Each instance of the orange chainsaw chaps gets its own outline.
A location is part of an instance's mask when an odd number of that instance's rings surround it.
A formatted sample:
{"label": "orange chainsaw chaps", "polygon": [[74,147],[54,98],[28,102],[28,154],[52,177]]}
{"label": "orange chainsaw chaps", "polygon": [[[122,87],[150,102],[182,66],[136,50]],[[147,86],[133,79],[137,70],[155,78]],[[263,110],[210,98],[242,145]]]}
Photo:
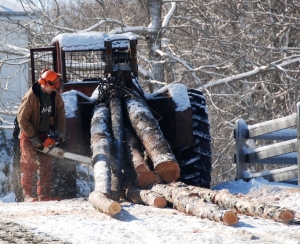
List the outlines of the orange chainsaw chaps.
{"label": "orange chainsaw chaps", "polygon": [[51,148],[56,142],[56,140],[52,138],[49,137],[42,143],[44,147],[49,148]]}

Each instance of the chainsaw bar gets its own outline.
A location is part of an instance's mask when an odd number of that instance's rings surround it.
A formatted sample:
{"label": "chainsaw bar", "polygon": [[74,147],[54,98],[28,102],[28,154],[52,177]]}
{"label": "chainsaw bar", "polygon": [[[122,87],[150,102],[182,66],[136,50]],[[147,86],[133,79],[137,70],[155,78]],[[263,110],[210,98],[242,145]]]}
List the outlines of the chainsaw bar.
{"label": "chainsaw bar", "polygon": [[72,153],[64,151],[64,150],[58,147],[53,147],[49,149],[50,148],[43,147],[45,148],[41,149],[36,148],[34,149],[40,152],[45,153],[51,156],[58,158],[63,158],[73,160],[83,164],[92,165],[92,159],[88,157]]}

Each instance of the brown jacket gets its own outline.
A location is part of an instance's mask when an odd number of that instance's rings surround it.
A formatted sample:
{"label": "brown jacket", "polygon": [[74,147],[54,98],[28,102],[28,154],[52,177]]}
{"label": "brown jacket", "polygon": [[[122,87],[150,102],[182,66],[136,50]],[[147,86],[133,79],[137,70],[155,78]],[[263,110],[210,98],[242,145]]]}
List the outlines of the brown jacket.
{"label": "brown jacket", "polygon": [[[36,135],[37,135],[39,126],[40,118],[40,101],[39,99],[40,85],[36,82],[26,93],[23,98],[20,106],[18,111],[17,118],[20,128],[24,131],[29,138],[31,138]],[[59,133],[65,133],[66,129],[65,114],[64,103],[61,96],[58,91],[55,91],[56,95],[55,96],[55,106],[56,128]],[[52,116],[49,118],[53,120],[48,122],[52,126],[54,125],[54,121]]]}

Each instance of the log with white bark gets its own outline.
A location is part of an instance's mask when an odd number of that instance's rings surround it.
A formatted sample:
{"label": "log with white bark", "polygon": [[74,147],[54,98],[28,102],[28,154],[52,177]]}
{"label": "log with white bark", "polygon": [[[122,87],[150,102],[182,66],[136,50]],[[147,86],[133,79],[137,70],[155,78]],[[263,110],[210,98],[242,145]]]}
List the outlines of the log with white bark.
{"label": "log with white bark", "polygon": [[104,194],[102,192],[96,191],[94,191],[89,194],[89,201],[93,207],[100,211],[101,212],[110,215],[114,215],[120,212],[121,210],[121,206],[119,202],[114,201],[110,199]]}
{"label": "log with white bark", "polygon": [[128,114],[131,124],[146,150],[149,155],[154,166],[154,170],[157,175],[165,182],[169,183],[175,181],[179,178],[180,174],[180,168],[178,163],[167,141],[164,137],[161,131],[157,122],[151,112],[146,105],[139,101],[131,98],[126,98],[126,105]]}
{"label": "log with white bark", "polygon": [[124,131],[123,118],[121,102],[120,98],[114,94],[112,94],[109,103],[111,118],[112,136],[113,152],[111,156],[111,161],[115,162],[111,166],[111,199],[118,201],[120,198],[120,193],[122,178],[122,161],[124,156],[123,149],[123,139]]}
{"label": "log with white bark", "polygon": [[201,198],[207,201],[209,201],[223,208],[228,208],[235,209],[239,213],[244,214],[250,216],[255,216],[269,219],[280,222],[287,223],[291,222],[295,217],[295,213],[291,210],[283,207],[275,206],[266,203],[254,201],[250,198],[246,197],[242,195],[235,195],[228,192],[227,190],[215,191],[209,189],[198,187],[186,185],[180,182],[176,182],[171,184],[171,186],[176,188],[188,190],[192,194],[197,194]]}
{"label": "log with white bark", "polygon": [[111,184],[110,161],[111,137],[109,129],[110,117],[109,109],[103,104],[98,104],[100,105],[95,106],[91,122],[91,142],[92,158],[94,166],[95,190],[103,193],[109,196],[111,195]]}
{"label": "log with white bark", "polygon": [[103,104],[98,104],[94,109],[91,124],[91,142],[92,158],[94,166],[94,173],[95,191],[89,194],[89,201],[95,208],[104,213],[112,215],[118,212],[121,207],[115,202],[109,199],[111,195],[111,179],[110,160],[111,138],[109,129],[110,117],[109,109]]}
{"label": "log with white bark", "polygon": [[126,126],[125,127],[125,139],[126,141],[125,146],[125,150],[127,158],[134,170],[136,175],[136,185],[143,189],[147,189],[154,184],[158,183],[162,183],[160,179],[154,172],[150,170],[142,155],[142,148],[141,143],[130,126],[128,125]]}
{"label": "log with white bark", "polygon": [[144,204],[155,207],[160,208],[164,208],[167,204],[167,202],[164,196],[155,192],[148,190],[143,190],[138,188],[132,187],[128,187],[125,192],[125,197],[131,202],[138,204]]}
{"label": "log with white bark", "polygon": [[235,212],[230,210],[226,210],[222,209],[216,205],[208,202],[206,202],[202,199],[196,194],[191,194],[187,188],[181,188],[165,184],[155,184],[151,189],[151,191],[157,192],[165,197],[167,201],[171,202],[175,208],[179,211],[192,215],[202,218],[206,218],[217,222],[221,222],[225,224],[230,226],[234,225],[238,223],[238,219]]}

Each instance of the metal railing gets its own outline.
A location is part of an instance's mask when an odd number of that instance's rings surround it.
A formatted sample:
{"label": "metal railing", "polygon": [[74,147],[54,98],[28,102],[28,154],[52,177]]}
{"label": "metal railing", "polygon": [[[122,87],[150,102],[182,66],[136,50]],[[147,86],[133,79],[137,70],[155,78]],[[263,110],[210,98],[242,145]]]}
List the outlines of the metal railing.
{"label": "metal railing", "polygon": [[[236,162],[236,179],[242,179],[246,180],[258,177],[262,177],[270,181],[283,181],[293,179],[298,177],[298,185],[300,185],[300,157],[298,156],[300,152],[300,102],[297,105],[297,112],[285,117],[264,122],[252,125],[248,125],[243,119],[238,119],[235,124],[234,132],[236,143],[235,164]],[[266,164],[290,164],[294,166],[285,167],[285,168],[263,171],[259,173],[247,173],[247,164],[251,163]],[[258,147],[251,149],[246,143],[248,139],[259,140],[276,140],[281,141],[265,146]]]}

